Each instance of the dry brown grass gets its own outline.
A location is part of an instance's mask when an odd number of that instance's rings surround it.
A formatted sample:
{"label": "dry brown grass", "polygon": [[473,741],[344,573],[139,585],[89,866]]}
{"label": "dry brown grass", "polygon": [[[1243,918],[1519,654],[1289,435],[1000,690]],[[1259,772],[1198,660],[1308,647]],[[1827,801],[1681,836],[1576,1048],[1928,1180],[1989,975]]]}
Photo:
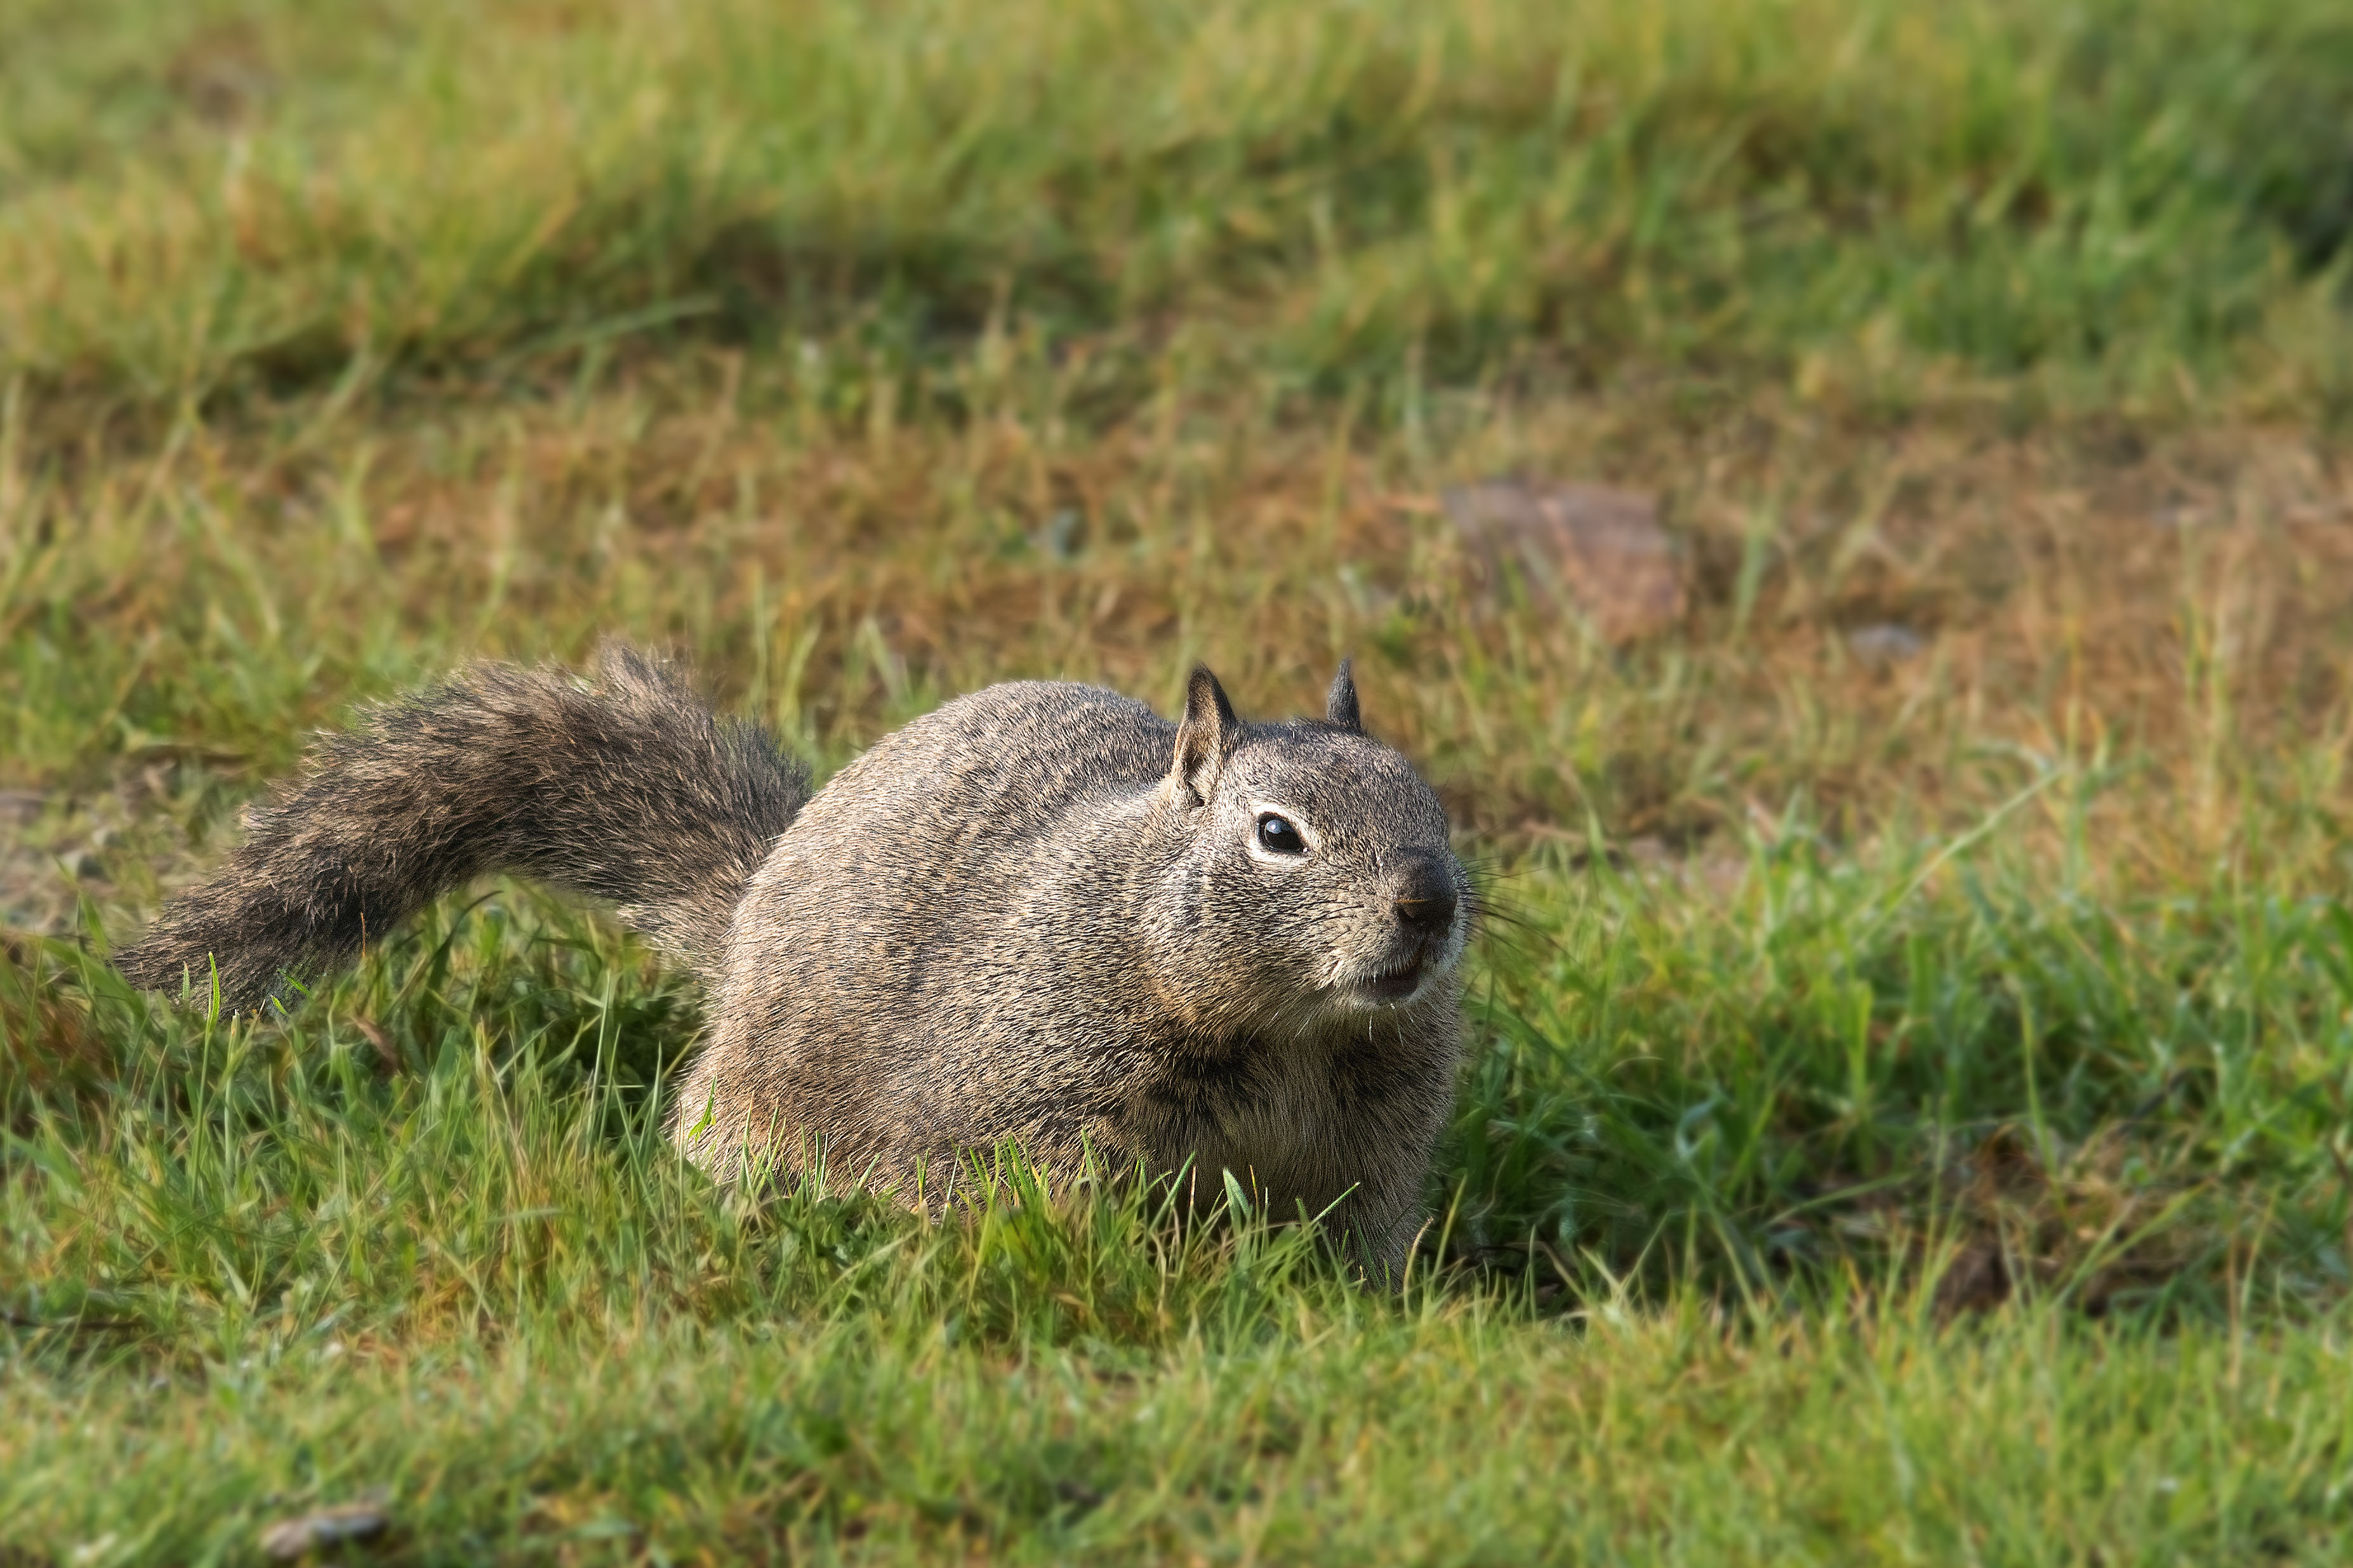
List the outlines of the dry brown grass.
{"label": "dry brown grass", "polygon": [[[579,658],[607,634],[672,642],[696,657],[717,690],[836,762],[890,725],[957,691],[1018,674],[1072,674],[1166,700],[1194,658],[1212,661],[1250,710],[1299,709],[1343,651],[1359,654],[1369,714],[1440,776],[1470,832],[1491,846],[1587,831],[1588,811],[1614,840],[1680,852],[1728,821],[1777,816],[1797,797],[1830,832],[1865,836],[1899,818],[1940,830],[1977,817],[2041,770],[2064,763],[2097,773],[2102,858],[2162,878],[2219,852],[2289,853],[2284,830],[2337,831],[2353,722],[2353,469],[2314,437],[2263,428],[2148,430],[2084,422],[2015,435],[1968,405],[1887,426],[1779,396],[1723,403],[1693,384],[1569,398],[1458,395],[1409,422],[1182,384],[1104,424],[1076,410],[1079,374],[1009,347],[976,357],[956,400],[895,411],[887,380],[820,397],[793,371],[717,353],[632,365],[584,390],[556,381],[524,395],[415,391],[360,412],[321,399],[133,440],[19,408],[0,500],[11,584],[0,632],[17,645],[12,696],[23,712],[50,702],[27,639],[79,666],[79,712],[10,748],[9,783],[37,790],[195,760],[246,779],[287,762],[286,714],[260,711],[270,680],[315,723],[353,695],[473,653]],[[1435,499],[1443,484],[1500,472],[1600,479],[1660,491],[1693,588],[1683,624],[1641,646],[1606,648],[1577,618],[1488,590]],[[214,689],[223,659],[271,667],[240,699]],[[1908,657],[1852,636],[1884,625],[1917,637]]]}

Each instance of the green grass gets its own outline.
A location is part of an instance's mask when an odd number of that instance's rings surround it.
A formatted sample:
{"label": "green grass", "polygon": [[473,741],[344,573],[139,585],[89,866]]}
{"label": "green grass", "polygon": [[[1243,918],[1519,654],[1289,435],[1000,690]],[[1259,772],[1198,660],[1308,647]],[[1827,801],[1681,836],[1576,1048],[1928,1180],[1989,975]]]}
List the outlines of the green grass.
{"label": "green grass", "polygon": [[[1305,1237],[1229,1224],[1181,1232],[1140,1199],[1090,1198],[1033,1177],[936,1227],[852,1194],[723,1194],[666,1152],[649,1086],[690,1033],[679,984],[596,926],[512,893],[427,921],[284,1024],[230,1029],[149,1009],[63,943],[23,955],[5,1001],[21,1069],[10,1093],[11,1375],[0,1398],[0,1511],[16,1541],[90,1562],[240,1558],[269,1519],[381,1489],[395,1498],[404,1558],[936,1555],[1523,1561],[1533,1555],[1761,1561],[1798,1554],[2006,1561],[2334,1560],[2345,1549],[2348,1371],[2337,1317],[2346,1210],[2330,1100],[2353,1065],[2353,955],[2341,910],[2254,904],[2227,932],[2184,931],[2163,915],[2005,916],[2000,885],[1896,917],[1884,939],[1853,941],[1897,884],[1762,853],[1732,906],[1606,879],[1558,914],[1556,958],[1493,966],[1474,1013],[1482,1047],[1440,1183],[1448,1220],[1399,1300],[1364,1293]],[[2185,968],[2201,978],[2170,1013],[2131,1011]],[[2309,1044],[2253,1060],[2265,1028]]]}
{"label": "green grass", "polygon": [[2178,404],[2207,380],[2293,405],[2341,400],[2353,26],[2323,0],[2042,5],[2000,0],[1930,10],[1857,0],[1636,4],[1213,7],[1142,3],[693,5],[158,5],[21,6],[0,35],[0,352],[41,379],[167,399],[364,378],[389,365],[496,371],[516,353],[683,324],[737,342],[849,331],[871,354],[921,363],[1006,316],[1116,359],[1174,334],[1198,353],[1313,385],[1527,371],[1592,381],[1631,363],[1757,366],[1905,403],[1931,378],[2035,372],[2060,395]]}
{"label": "green grass", "polygon": [[[2344,447],[2353,30],[2326,4],[1637,6],[609,4],[16,5],[0,22],[0,1568],[255,1560],[270,1521],[380,1493],[393,1528],[354,1561],[2341,1562],[2353,1533],[2353,467]],[[1023,1170],[941,1225],[844,1188],[721,1194],[666,1153],[659,1095],[695,1037],[693,986],[594,914],[501,882],[445,902],[286,1017],[230,1026],[126,994],[102,960],[235,834],[235,810],[350,708],[473,655],[579,658],[608,632],[686,647],[720,705],[763,719],[828,773],[897,722],[990,679],[1069,674],[1167,702],[1205,657],[1253,713],[1302,709],[1352,651],[1371,721],[1438,784],[1496,912],[1471,956],[1470,1056],[1408,1289],[1361,1290],[1312,1236],[1234,1214],[1187,1231],[1136,1194]],[[1511,471],[1655,490],[1691,595],[1680,624],[1630,646],[1482,574],[1442,510],[1445,486]],[[1921,650],[1890,664],[1850,634],[1894,623]]]}

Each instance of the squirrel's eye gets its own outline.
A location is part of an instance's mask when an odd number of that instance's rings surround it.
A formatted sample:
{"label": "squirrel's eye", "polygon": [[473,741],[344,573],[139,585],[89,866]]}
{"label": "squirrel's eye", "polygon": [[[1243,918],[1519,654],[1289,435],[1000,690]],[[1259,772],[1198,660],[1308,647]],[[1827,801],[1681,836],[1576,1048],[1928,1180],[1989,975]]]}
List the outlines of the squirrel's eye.
{"label": "squirrel's eye", "polygon": [[1306,847],[1303,837],[1294,825],[1280,815],[1267,812],[1259,817],[1257,823],[1257,839],[1262,847],[1271,852],[1289,855],[1305,854]]}

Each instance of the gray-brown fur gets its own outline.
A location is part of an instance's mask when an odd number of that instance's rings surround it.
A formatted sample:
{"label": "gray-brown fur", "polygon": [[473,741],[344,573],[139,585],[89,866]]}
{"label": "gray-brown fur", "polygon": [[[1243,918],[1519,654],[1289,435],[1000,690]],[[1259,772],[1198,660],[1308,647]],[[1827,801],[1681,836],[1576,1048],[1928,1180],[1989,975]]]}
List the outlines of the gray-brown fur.
{"label": "gray-brown fur", "polygon": [[[368,875],[401,891],[398,912],[475,869],[528,870],[633,907],[691,951],[717,930],[714,899],[741,892],[722,945],[702,949],[712,989],[708,1037],[680,1087],[672,1137],[688,1156],[723,1181],[820,1152],[833,1172],[854,1173],[914,1201],[919,1182],[935,1197],[968,1152],[1016,1142],[1031,1159],[1069,1171],[1090,1158],[1192,1173],[1210,1194],[1229,1170],[1278,1216],[1334,1208],[1370,1261],[1400,1263],[1422,1215],[1421,1189],[1459,1061],[1459,961],[1472,903],[1438,802],[1404,759],[1364,734],[1344,665],[1320,721],[1245,724],[1205,669],[1194,671],[1181,724],[1120,695],[1063,683],[1008,683],[970,695],[877,743],[796,813],[797,788],[780,786],[746,811],[723,782],[744,769],[744,755],[649,745],[635,779],[551,760],[561,727],[490,726],[496,745],[459,765],[470,802],[500,777],[524,796],[561,773],[631,801],[598,829],[629,840],[578,875],[583,841],[523,846],[540,818],[527,812],[486,834],[497,850],[466,858],[459,813],[428,839],[384,831]],[[448,790],[401,738],[417,721],[481,701],[450,693],[564,691],[566,703],[626,705],[640,690],[682,700],[674,685],[614,687],[590,697],[547,676],[480,669],[443,691],[376,717],[274,810],[215,889],[195,894],[142,948],[134,978],[170,983],[208,942],[248,985],[289,960],[332,955],[243,914],[303,905],[343,879],[371,809],[410,815]],[[721,804],[666,817],[646,803],[677,796]],[[753,748],[775,774],[797,783],[764,745]],[[1295,824],[1288,838],[1262,825],[1269,813]],[[461,728],[428,753],[469,744]]]}
{"label": "gray-brown fur", "polygon": [[807,796],[807,773],[754,726],[718,721],[672,673],[642,654],[608,647],[593,687],[563,670],[479,665],[439,687],[370,710],[354,731],[322,741],[301,776],[248,816],[248,837],[209,882],[175,900],[147,936],[116,962],[140,985],[176,992],[185,979],[208,995],[216,963],[224,1006],[241,1011],[259,1005],[290,977],[333,969],[436,896],[487,874],[513,871],[620,905],[624,920],[701,966],[709,978],[743,887]]}

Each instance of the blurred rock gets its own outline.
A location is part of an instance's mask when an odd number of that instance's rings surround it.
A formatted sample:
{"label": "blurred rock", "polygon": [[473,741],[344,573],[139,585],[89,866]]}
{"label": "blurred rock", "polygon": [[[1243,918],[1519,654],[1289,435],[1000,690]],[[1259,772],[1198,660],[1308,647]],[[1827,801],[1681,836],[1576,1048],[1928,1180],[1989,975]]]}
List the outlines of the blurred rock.
{"label": "blurred rock", "polygon": [[1867,626],[1850,631],[1847,639],[1850,649],[1860,660],[1875,665],[1890,665],[1911,659],[1925,650],[1926,641],[1918,633],[1900,624],[1885,623]]}
{"label": "blurred rock", "polygon": [[366,1540],[385,1532],[390,1521],[384,1498],[372,1495],[367,1500],[325,1508],[272,1524],[263,1531],[259,1543],[266,1555],[277,1561],[295,1561],[322,1547],[346,1542]]}
{"label": "blurred rock", "polygon": [[1685,602],[1682,569],[1672,542],[1658,524],[1658,499],[1652,494],[1589,484],[1541,485],[1517,480],[1494,480],[1447,489],[1440,496],[1445,510],[1484,569],[1491,593],[1514,567],[1537,601],[1582,614],[1605,643],[1624,643],[1656,634],[1681,620]]}

